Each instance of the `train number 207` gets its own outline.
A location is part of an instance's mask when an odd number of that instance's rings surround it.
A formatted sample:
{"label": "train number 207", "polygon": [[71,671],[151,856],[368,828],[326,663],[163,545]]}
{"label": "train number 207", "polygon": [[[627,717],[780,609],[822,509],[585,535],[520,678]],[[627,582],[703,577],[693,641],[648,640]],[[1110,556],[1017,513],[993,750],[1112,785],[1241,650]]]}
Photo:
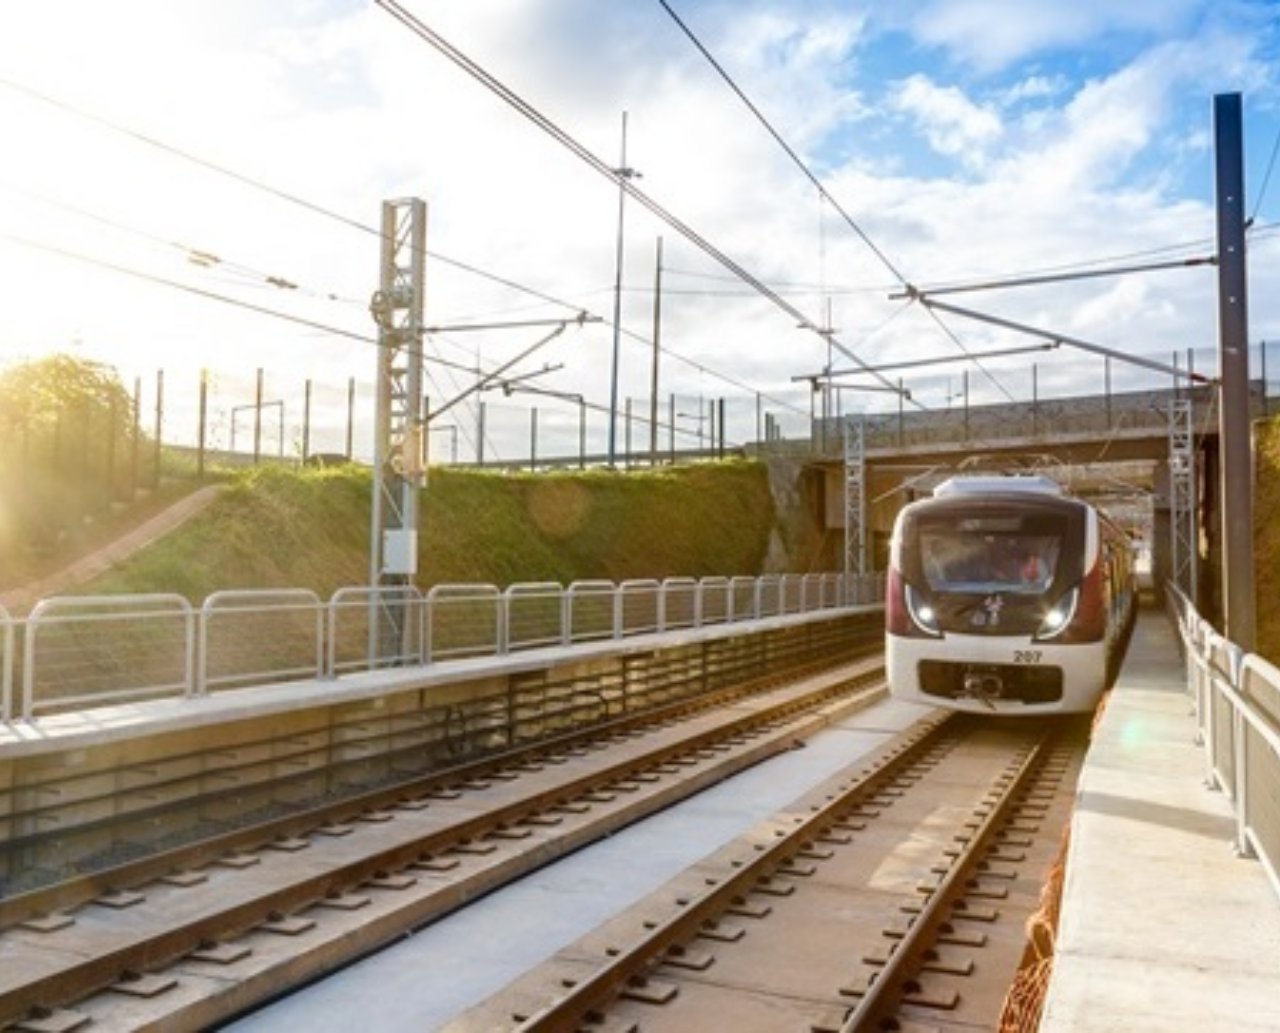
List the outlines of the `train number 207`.
{"label": "train number 207", "polygon": [[1014,650],[1013,658],[1015,664],[1037,664],[1041,662],[1042,652],[1039,650]]}

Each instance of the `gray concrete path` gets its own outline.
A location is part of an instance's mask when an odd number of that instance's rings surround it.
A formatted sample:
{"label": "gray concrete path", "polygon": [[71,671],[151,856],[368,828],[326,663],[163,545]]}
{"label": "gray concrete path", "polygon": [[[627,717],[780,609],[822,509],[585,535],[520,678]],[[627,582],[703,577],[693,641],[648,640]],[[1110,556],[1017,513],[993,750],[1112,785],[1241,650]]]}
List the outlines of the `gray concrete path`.
{"label": "gray concrete path", "polygon": [[1078,788],[1054,966],[1040,1033],[1137,1033],[1280,1030],[1280,899],[1260,863],[1234,855],[1232,811],[1222,793],[1207,788],[1204,751],[1195,743],[1195,723],[1174,633],[1163,615],[1147,612],[1139,622],[1126,664],[1095,734]]}
{"label": "gray concrete path", "polygon": [[181,499],[119,538],[49,576],[0,593],[0,603],[14,615],[28,610],[39,600],[68,592],[100,575],[183,524],[209,505],[222,489],[222,485],[208,485]]}

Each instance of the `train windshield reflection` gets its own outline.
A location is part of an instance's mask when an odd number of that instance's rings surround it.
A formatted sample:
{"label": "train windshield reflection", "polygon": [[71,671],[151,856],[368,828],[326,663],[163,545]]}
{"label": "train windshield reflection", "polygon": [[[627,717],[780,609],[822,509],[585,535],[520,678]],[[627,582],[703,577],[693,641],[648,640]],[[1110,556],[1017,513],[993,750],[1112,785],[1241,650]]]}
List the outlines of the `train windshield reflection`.
{"label": "train windshield reflection", "polygon": [[1063,539],[1057,534],[980,531],[952,525],[921,528],[919,536],[920,561],[926,582],[931,590],[952,593],[990,593],[1037,594],[1045,592],[1055,578]]}

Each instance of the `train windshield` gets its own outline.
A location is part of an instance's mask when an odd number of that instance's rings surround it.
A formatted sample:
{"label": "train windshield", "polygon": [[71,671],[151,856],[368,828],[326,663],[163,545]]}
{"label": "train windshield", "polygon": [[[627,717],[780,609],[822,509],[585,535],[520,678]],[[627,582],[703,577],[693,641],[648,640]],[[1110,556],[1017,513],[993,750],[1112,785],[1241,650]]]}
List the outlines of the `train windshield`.
{"label": "train windshield", "polygon": [[1046,591],[1056,577],[1066,528],[1059,520],[1043,516],[990,516],[964,516],[948,521],[923,521],[918,531],[919,559],[924,578],[931,590],[952,593],[988,593],[1039,594]]}

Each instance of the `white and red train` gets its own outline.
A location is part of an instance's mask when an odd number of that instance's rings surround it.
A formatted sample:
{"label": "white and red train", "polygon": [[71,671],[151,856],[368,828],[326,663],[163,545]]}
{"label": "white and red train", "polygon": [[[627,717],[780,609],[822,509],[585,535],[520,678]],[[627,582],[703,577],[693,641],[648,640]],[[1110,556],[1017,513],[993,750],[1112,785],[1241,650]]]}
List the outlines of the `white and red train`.
{"label": "white and red train", "polygon": [[899,514],[893,532],[886,598],[886,662],[891,693],[896,697],[957,710],[1022,714],[1089,711],[1118,669],[1136,611],[1132,547],[1125,533],[1091,504],[1065,495],[1055,482],[1042,476],[956,477],[939,485],[931,497],[909,504]]}

